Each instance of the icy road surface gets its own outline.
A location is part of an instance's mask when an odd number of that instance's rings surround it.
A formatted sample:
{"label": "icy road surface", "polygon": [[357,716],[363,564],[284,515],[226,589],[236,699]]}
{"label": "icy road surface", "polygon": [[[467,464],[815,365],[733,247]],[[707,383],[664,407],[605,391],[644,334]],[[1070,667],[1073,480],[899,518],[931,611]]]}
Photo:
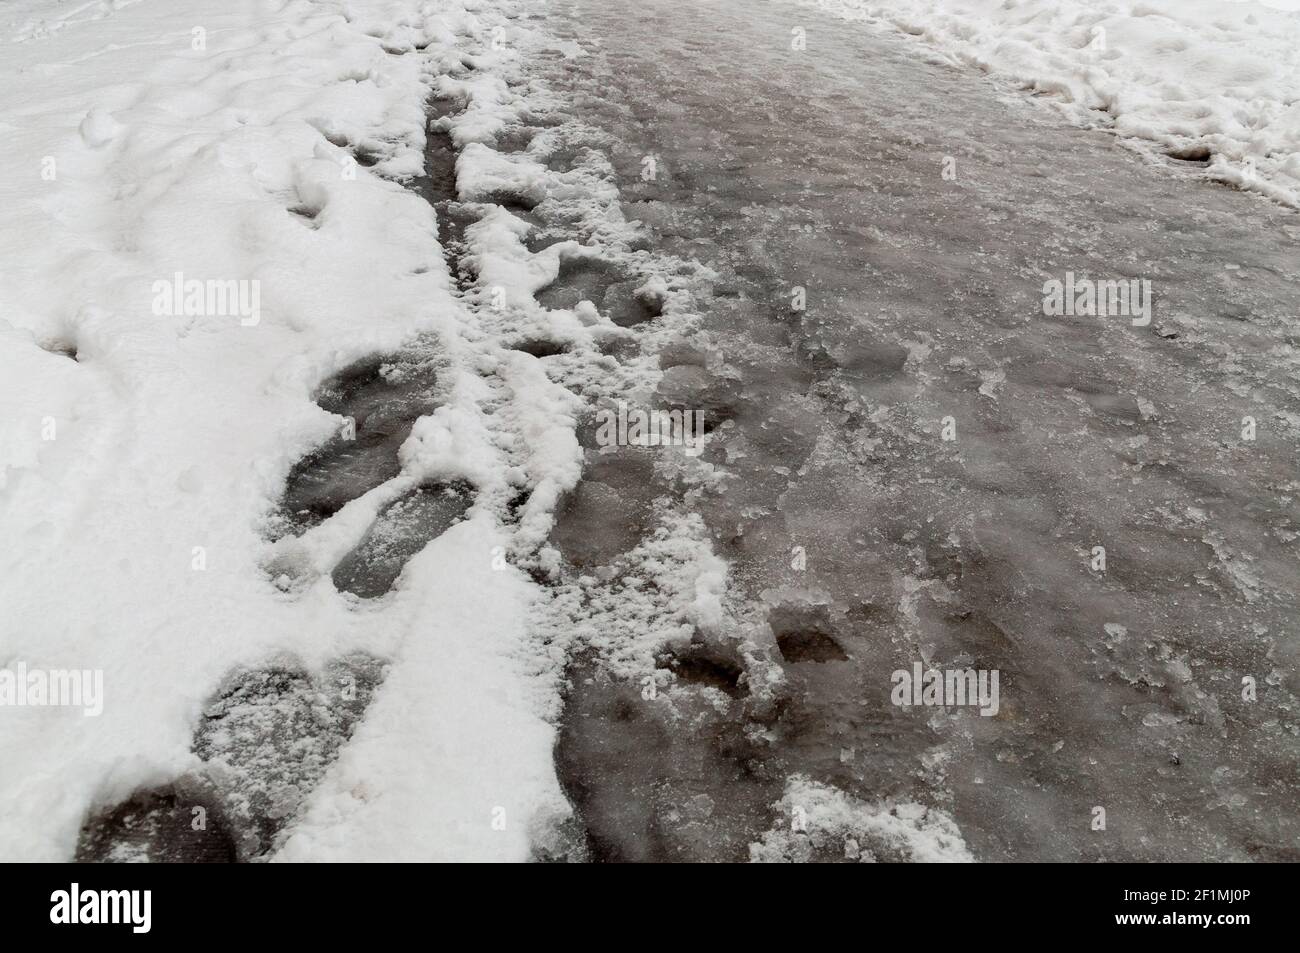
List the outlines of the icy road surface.
{"label": "icy road surface", "polygon": [[[706,410],[713,436],[705,457],[728,475],[693,500],[731,571],[732,609],[770,627],[778,687],[772,705],[752,702],[754,671],[724,646],[669,663],[719,705],[656,707],[631,687],[576,673],[556,761],[596,859],[858,857],[836,816],[870,804],[919,803],[950,813],[975,860],[1294,860],[1300,839],[1296,728],[1300,440],[1300,218],[1258,197],[1199,180],[1194,162],[1144,158],[1104,132],[1074,128],[1036,101],[970,71],[929,64],[919,45],[787,3],[555,0],[544,15],[547,28],[591,55],[553,55],[543,74],[582,118],[609,134],[626,216],[649,225],[655,249],[713,267],[719,276],[702,294],[700,333],[664,354],[663,401]],[[926,666],[1000,671],[1000,712],[891,705],[891,671]],[[1155,306],[1148,326],[1123,317],[1044,316],[1043,284],[1076,277],[1149,280]],[[825,838],[788,836],[795,815],[817,813]],[[829,804],[806,779],[842,790],[852,804]],[[591,533],[571,515],[556,536]]]}

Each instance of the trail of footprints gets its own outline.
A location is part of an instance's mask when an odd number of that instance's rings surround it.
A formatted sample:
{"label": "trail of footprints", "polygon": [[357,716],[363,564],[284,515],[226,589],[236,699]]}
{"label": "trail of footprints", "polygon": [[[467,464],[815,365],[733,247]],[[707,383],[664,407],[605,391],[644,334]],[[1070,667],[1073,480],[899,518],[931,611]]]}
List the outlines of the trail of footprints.
{"label": "trail of footprints", "polygon": [[[283,833],[349,737],[384,677],[385,661],[365,653],[337,659],[318,672],[309,671],[292,659],[272,659],[263,667],[233,671],[213,696],[194,731],[191,749],[203,766],[168,784],[136,791],[126,800],[89,814],[75,846],[77,862],[224,862],[261,860],[273,853]],[[321,408],[344,419],[345,428],[295,464],[266,530],[271,542],[300,536],[332,519],[350,502],[400,476],[398,451],[418,419],[436,410],[439,355],[436,342],[417,341],[398,354],[362,360],[321,384],[315,399]],[[330,572],[335,588],[365,601],[388,594],[409,559],[464,517],[474,500],[474,489],[464,483],[419,485],[383,508],[359,542]],[[608,261],[592,257],[565,263],[557,280],[538,297],[547,308],[569,308],[584,299],[596,302],[621,327],[632,327],[660,316],[661,302],[633,294],[641,281]],[[434,127],[427,136],[425,173],[407,185],[434,207],[447,264],[463,293],[475,279],[464,264],[465,228],[477,220],[485,207],[457,201],[454,150],[449,136]],[[635,461],[620,477],[615,466],[607,477],[641,499],[640,508],[648,513],[652,484]],[[508,345],[542,360],[564,352],[566,344],[533,334]],[[327,140],[351,151],[361,167],[373,167],[381,157],[377,150],[322,129]],[[536,226],[544,224],[521,197],[500,195],[497,202]],[[271,583],[291,590],[297,569],[291,562],[267,565]],[[299,199],[285,210],[313,229],[323,209]],[[583,536],[575,521],[589,506],[568,501],[567,540],[577,545]],[[527,243],[534,252],[564,238],[539,227]],[[428,104],[431,123],[457,109],[457,103],[435,99]]]}
{"label": "trail of footprints", "polygon": [[[358,653],[312,673],[288,659],[232,673],[205,709],[191,746],[204,768],[91,815],[83,826],[75,854],[79,861],[135,860],[205,862],[254,861],[267,857],[358,722],[384,677],[384,660]],[[664,807],[645,795],[651,780],[679,774],[681,766],[656,709],[639,704],[638,687],[603,677],[596,660],[585,656],[572,661],[565,719],[556,756],[557,770],[583,827],[553,852],[539,846],[539,859],[615,859],[643,832],[644,857],[680,856],[680,845],[657,830]],[[349,503],[399,476],[398,451],[417,420],[438,408],[438,343],[418,340],[399,353],[360,361],[321,384],[315,400],[348,426],[295,464],[266,531],[270,541],[299,537],[335,517]],[[655,500],[675,491],[654,473],[652,451],[633,447],[599,450],[588,427],[579,435],[586,452],[583,481],[561,502],[552,539],[575,570],[612,565],[651,531]],[[330,571],[335,588],[363,601],[388,594],[409,559],[464,517],[474,500],[473,487],[459,483],[419,485],[383,508],[357,544]],[[407,184],[434,207],[447,266],[468,303],[476,278],[466,261],[465,229],[482,215],[486,205],[458,201],[453,141],[435,122],[464,105],[436,97],[430,102],[424,173]],[[598,254],[565,258],[555,281],[535,296],[545,309],[568,309],[587,299],[622,328],[635,328],[662,316],[664,301],[638,292],[644,280]],[[747,662],[734,647],[708,644],[698,636],[685,648],[663,651],[660,662],[684,688],[715,689],[743,703],[747,698]],[[669,406],[705,408],[708,432],[734,413],[736,398],[681,348],[659,355],[667,371],[658,397]],[[819,628],[773,622],[785,663],[838,661],[846,657],[837,640]],[[527,197],[501,194],[492,200],[535,227],[524,243],[533,253],[576,235],[562,213],[551,220]],[[743,720],[715,717],[700,740],[701,756],[739,765],[758,752],[743,732]],[[503,344],[543,360],[566,352],[567,344],[533,332]],[[376,149],[322,129],[322,135],[370,168],[382,157]],[[590,148],[563,142],[544,159],[552,171],[567,172]],[[267,564],[270,582],[291,590],[297,568],[291,562]],[[498,148],[525,150],[537,129],[515,127],[503,136]],[[314,228],[323,209],[300,200],[285,210]],[[756,811],[771,800],[770,782],[751,789]],[[706,711],[708,692],[690,695]],[[700,844],[703,855],[714,854],[718,845]],[[631,731],[626,720],[646,723]]]}

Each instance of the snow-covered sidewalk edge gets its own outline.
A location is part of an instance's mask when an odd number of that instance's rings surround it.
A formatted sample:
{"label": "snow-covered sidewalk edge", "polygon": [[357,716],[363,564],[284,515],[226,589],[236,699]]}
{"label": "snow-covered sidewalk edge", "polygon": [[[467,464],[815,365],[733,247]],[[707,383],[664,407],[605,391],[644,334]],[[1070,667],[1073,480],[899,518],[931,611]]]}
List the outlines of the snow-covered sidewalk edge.
{"label": "snow-covered sidewalk edge", "polygon": [[[1300,13],[1289,13],[1248,2],[1227,4],[1218,0],[1016,0],[787,0],[800,7],[816,7],[838,17],[914,37],[947,63],[971,65],[1055,100],[1074,123],[1107,127],[1128,142],[1153,144],[1145,149],[1206,164],[1204,176],[1262,194],[1289,207],[1300,207]],[[808,38],[809,55],[815,55],[815,37]]]}

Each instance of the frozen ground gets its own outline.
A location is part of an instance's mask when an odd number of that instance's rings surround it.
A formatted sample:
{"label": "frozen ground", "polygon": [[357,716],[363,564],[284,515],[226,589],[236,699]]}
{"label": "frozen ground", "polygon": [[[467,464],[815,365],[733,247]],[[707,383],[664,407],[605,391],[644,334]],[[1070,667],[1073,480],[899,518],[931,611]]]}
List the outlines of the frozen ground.
{"label": "frozen ground", "polygon": [[[1294,859],[1297,836],[1296,738],[1297,326],[1300,227],[1292,211],[1119,148],[1113,136],[1063,125],[1056,112],[961,70],[920,60],[908,40],[849,28],[817,11],[764,4],[606,3],[570,0],[554,6],[591,60],[556,60],[553,76],[583,115],[609,135],[628,214],[648,223],[655,248],[708,263],[718,275],[699,290],[700,331],[666,355],[661,396],[723,417],[702,460],[721,469],[686,493],[730,568],[729,619],[663,663],[680,677],[659,708],[589,670],[574,681],[559,751],[563,777],[600,857],[678,858],[802,856],[808,846],[768,835],[751,849],[775,799],[789,815],[800,778],[829,783],[863,804],[923,802],[949,813],[976,859]],[[999,716],[892,707],[888,674],[921,658],[939,667],[1000,668],[1004,682]],[[1042,282],[1066,272],[1150,278],[1157,298],[1151,326],[1134,328],[1126,318],[1044,318]],[[841,856],[851,834],[838,822],[821,844],[821,856]],[[1269,689],[1255,704],[1241,700],[1243,676]],[[1262,422],[1255,442],[1241,440],[1245,416]],[[793,286],[807,288],[807,311],[791,311]],[[1105,572],[1089,568],[1095,545],[1107,548]],[[656,158],[656,180],[640,180],[645,155]],[[1107,831],[1090,829],[1096,806],[1107,810]],[[956,441],[942,441],[941,419],[954,418]],[[793,28],[806,31],[807,50],[791,50]],[[941,177],[945,155],[956,158],[956,179]]]}
{"label": "frozen ground", "polygon": [[[1277,188],[1265,198],[1208,181],[1217,157],[1123,149],[1111,131],[1064,122],[1061,95],[1025,96],[1025,76],[983,76],[964,54],[942,62],[903,35],[788,2],[646,0],[77,3],[25,0],[1,7],[0,247],[0,665],[104,670],[104,714],[48,707],[0,709],[0,857],[31,859],[831,859],[904,861],[1295,858],[1296,802],[1297,293],[1300,223]],[[1000,712],[892,706],[890,673],[916,663],[1001,670]],[[1066,273],[1152,282],[1153,320],[1043,316],[1042,286]],[[705,449],[598,445],[597,412],[619,403],[703,412]],[[186,277],[260,281],[261,315],[157,315],[151,286],[180,270]],[[1279,145],[1259,163],[1273,184],[1289,160]]]}

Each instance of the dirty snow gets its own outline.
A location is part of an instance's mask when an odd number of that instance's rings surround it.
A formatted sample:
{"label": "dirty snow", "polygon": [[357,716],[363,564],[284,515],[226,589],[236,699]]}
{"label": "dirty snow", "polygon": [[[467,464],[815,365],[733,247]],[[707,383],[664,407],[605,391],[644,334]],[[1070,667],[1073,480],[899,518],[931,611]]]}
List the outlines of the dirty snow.
{"label": "dirty snow", "polygon": [[867,803],[800,774],[788,779],[785,792],[777,807],[778,818],[771,829],[750,847],[751,862],[806,862],[819,853],[859,862],[898,861],[926,863],[974,861],[953,819],[943,811],[910,802]]}

